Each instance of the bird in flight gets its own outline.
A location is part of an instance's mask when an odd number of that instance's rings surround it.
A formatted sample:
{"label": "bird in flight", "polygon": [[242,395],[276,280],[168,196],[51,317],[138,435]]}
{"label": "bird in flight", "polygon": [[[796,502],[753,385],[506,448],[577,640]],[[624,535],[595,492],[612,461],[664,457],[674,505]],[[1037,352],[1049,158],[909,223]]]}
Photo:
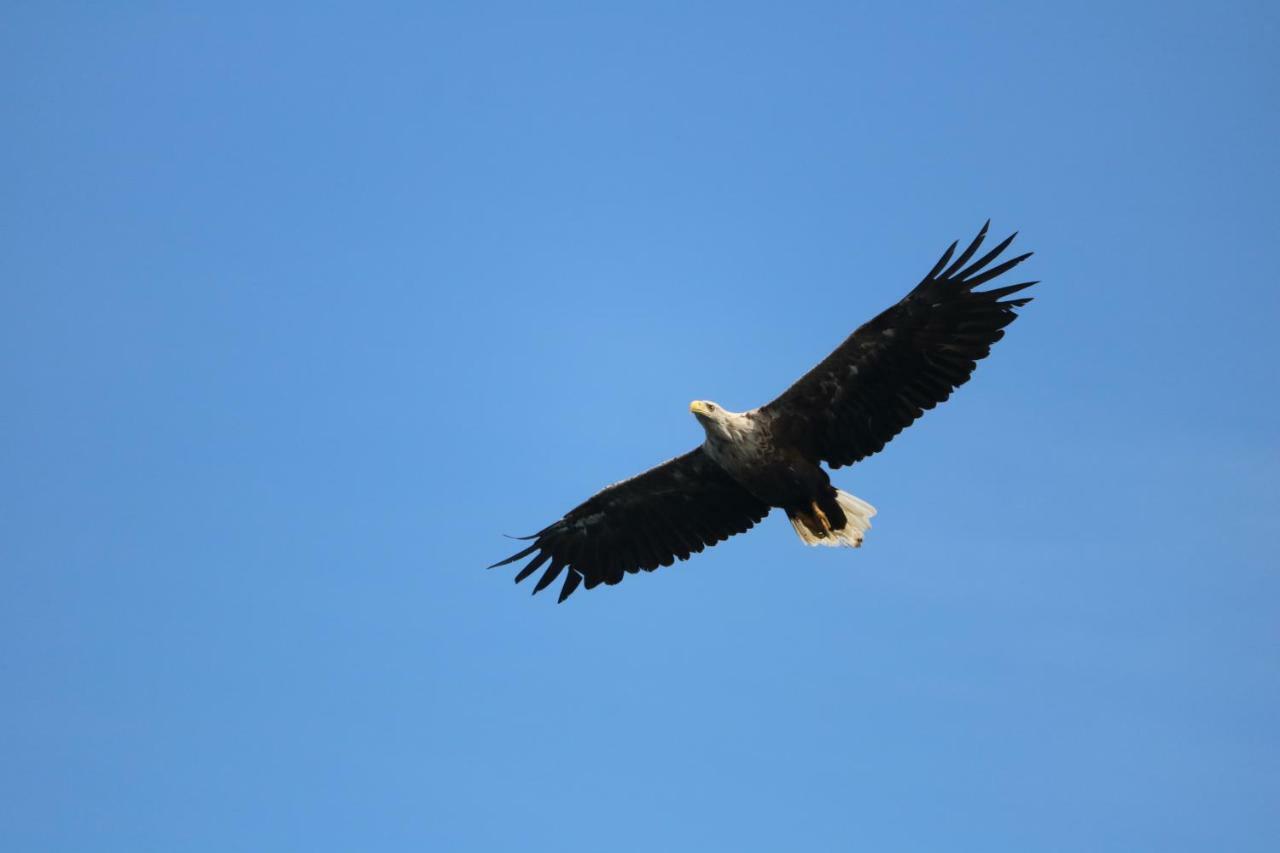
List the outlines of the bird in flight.
{"label": "bird in flight", "polygon": [[835,469],[855,463],[883,449],[887,442],[969,379],[976,366],[1030,298],[1006,298],[1039,282],[1022,282],[983,291],[975,290],[1025,261],[1030,252],[991,265],[1012,242],[1017,232],[973,261],[987,234],[989,222],[957,257],[954,242],[924,278],[902,300],[857,329],[827,357],[769,404],[744,412],[731,412],[710,401],[694,400],[689,409],[705,430],[705,441],[696,449],[602,490],[527,540],[533,543],[490,569],[531,558],[515,577],[517,584],[546,566],[534,588],[535,594],[565,575],[558,600],[562,602],[578,588],[617,584],[625,575],[665,567],[756,525],[775,507],[784,511],[802,542],[808,545],[859,547],[876,511],[870,504],[833,486],[822,464]]}

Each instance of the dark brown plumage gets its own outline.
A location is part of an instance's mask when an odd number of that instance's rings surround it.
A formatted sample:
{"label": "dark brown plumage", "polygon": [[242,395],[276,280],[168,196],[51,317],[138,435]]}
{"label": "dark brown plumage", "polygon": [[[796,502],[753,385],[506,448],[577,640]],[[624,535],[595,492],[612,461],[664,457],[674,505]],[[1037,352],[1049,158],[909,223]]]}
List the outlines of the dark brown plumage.
{"label": "dark brown plumage", "polygon": [[973,261],[988,232],[985,224],[973,242],[953,260],[958,243],[953,243],[929,273],[901,301],[856,330],[837,349],[768,405],[743,413],[728,412],[709,402],[697,401],[691,406],[708,435],[702,447],[606,488],[530,538],[533,544],[490,568],[531,557],[515,578],[518,583],[541,569],[535,594],[564,574],[559,600],[563,601],[581,585],[616,584],[625,574],[669,565],[759,523],[773,507],[783,508],[806,544],[859,546],[875,508],[831,485],[822,463],[834,469],[853,464],[882,449],[893,437],[963,384],[1029,298],[1006,299],[1037,282],[1023,282],[986,291],[975,290],[1026,260],[1030,252],[989,267],[1010,244],[1016,234]]}
{"label": "dark brown plumage", "polygon": [[1016,232],[973,263],[964,266],[980,247],[987,233],[988,222],[969,246],[947,266],[958,244],[953,243],[926,276],[904,299],[859,328],[831,354],[762,410],[773,415],[780,434],[814,463],[823,462],[834,468],[850,465],[883,449],[885,444],[929,409],[946,400],[954,389],[969,379],[978,361],[989,354],[991,345],[1003,337],[1003,329],[1017,317],[1013,309],[1031,302],[1031,298],[1000,300],[1039,282],[1029,281],[983,292],[973,290],[1030,258],[1029,251],[989,269],[984,268],[1012,243]]}
{"label": "dark brown plumage", "polygon": [[538,552],[536,557],[515,576],[518,583],[549,562],[534,589],[535,593],[552,583],[567,566],[570,570],[560,594],[561,602],[583,582],[588,590],[601,583],[616,584],[625,572],[650,571],[688,557],[735,534],[745,532],[766,516],[771,509],[740,486],[699,447],[641,474],[608,487],[532,537],[533,545],[489,568],[508,564]]}

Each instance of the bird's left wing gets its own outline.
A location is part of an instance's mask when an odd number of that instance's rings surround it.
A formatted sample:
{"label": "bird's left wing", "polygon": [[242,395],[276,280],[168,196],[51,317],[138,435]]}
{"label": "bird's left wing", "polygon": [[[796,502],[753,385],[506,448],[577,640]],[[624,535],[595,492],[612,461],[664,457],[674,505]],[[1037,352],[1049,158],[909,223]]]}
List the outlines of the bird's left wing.
{"label": "bird's left wing", "polygon": [[1026,253],[990,266],[1011,243],[1015,234],[969,264],[988,232],[985,224],[973,242],[952,261],[957,244],[953,243],[926,277],[902,300],[856,330],[835,351],[760,411],[772,421],[774,433],[814,462],[824,461],[834,468],[849,465],[881,450],[895,435],[969,379],[977,364],[1004,335],[1003,329],[1017,317],[1014,310],[1032,301],[1028,298],[1005,299],[1037,282],[1023,282],[984,291],[975,290],[1016,266],[1032,254]]}
{"label": "bird's left wing", "polygon": [[770,508],[750,494],[699,448],[631,478],[607,487],[534,536],[532,545],[489,568],[505,565],[532,555],[531,561],[515,576],[517,584],[546,564],[546,568],[534,588],[534,594],[551,584],[563,572],[568,571],[558,600],[563,601],[582,583],[589,589],[601,583],[617,584],[625,574],[669,565],[750,528],[766,516]]}

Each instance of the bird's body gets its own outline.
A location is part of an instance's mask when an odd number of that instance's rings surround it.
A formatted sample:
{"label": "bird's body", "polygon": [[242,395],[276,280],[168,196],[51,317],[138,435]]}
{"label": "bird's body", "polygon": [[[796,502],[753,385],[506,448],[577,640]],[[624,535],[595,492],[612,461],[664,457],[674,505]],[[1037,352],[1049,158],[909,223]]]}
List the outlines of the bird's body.
{"label": "bird's body", "polygon": [[1030,253],[987,267],[1012,242],[1012,236],[967,266],[986,235],[985,225],[974,242],[952,261],[954,243],[929,273],[902,301],[857,329],[843,344],[771,403],[743,413],[730,412],[706,400],[689,405],[705,432],[705,442],[693,451],[605,489],[531,537],[533,544],[495,566],[533,557],[516,576],[517,583],[546,565],[534,591],[543,589],[567,570],[560,601],[581,585],[616,584],[625,574],[669,565],[756,524],[774,508],[782,509],[805,544],[859,546],[876,510],[865,502],[834,487],[822,464],[838,469],[879,451],[896,434],[963,384],[1028,298],[1003,299],[1035,283],[1025,282],[988,291],[974,289],[1023,261]]}
{"label": "bird's body", "polygon": [[848,545],[859,546],[866,528],[860,525],[848,526],[848,515],[871,517],[875,510],[866,505],[867,512],[848,513],[840,500],[841,492],[831,485],[829,476],[821,466],[806,459],[794,446],[774,438],[774,413],[757,409],[742,413],[730,412],[710,401],[695,401],[691,407],[707,434],[701,449],[737,483],[767,506],[784,510],[806,544]]}

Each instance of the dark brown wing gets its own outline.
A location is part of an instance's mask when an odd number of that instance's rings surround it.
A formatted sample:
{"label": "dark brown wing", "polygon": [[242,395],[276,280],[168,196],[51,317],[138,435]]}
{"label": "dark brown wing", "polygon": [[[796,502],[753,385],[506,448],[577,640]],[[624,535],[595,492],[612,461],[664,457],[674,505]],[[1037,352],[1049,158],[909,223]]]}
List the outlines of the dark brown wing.
{"label": "dark brown wing", "polygon": [[1003,299],[1038,282],[1024,282],[983,292],[973,290],[1023,262],[1030,252],[988,267],[1012,241],[1016,233],[966,267],[986,237],[988,221],[971,245],[948,265],[957,246],[954,242],[926,277],[900,302],[860,327],[832,353],[761,411],[772,417],[776,436],[798,448],[812,462],[826,461],[833,468],[851,464],[881,450],[887,442],[969,379],[979,359],[983,359],[1016,316],[1013,309],[1029,303],[1030,298]]}
{"label": "dark brown wing", "polygon": [[738,533],[745,532],[767,515],[770,507],[755,498],[698,448],[627,480],[609,486],[531,538],[534,544],[490,568],[534,555],[515,577],[517,584],[549,562],[534,590],[536,594],[568,569],[559,600],[564,601],[582,582],[589,589],[601,583],[617,584],[625,574],[670,565]]}

